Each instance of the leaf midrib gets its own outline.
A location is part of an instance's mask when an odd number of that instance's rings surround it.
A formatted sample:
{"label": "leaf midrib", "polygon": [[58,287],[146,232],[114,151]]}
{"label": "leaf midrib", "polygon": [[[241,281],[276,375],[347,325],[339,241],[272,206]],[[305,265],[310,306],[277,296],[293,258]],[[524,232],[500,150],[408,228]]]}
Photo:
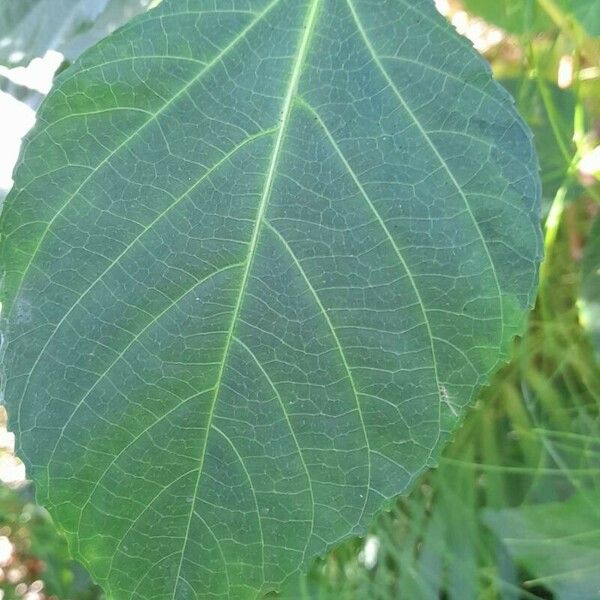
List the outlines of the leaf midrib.
{"label": "leaf midrib", "polygon": [[[235,307],[232,315],[230,328],[227,336],[215,387],[215,391],[211,405],[208,412],[204,442],[199,460],[198,473],[193,495],[194,500],[191,504],[181,555],[171,599],[174,600],[181,576],[181,571],[189,537],[190,528],[203,471],[205,458],[216,407],[222,385],[225,369],[233,342],[239,315],[242,307],[260,236],[264,222],[264,217],[272,194],[273,186],[280,158],[286,131],[293,108],[293,102],[303,68],[310,40],[314,29],[321,0],[312,0],[308,8],[307,15],[299,42],[298,49],[282,106],[279,129],[276,137],[263,191],[257,211],[255,223],[250,242],[244,271]],[[264,543],[261,549],[262,555],[261,560],[262,566],[263,584],[265,579]],[[260,512],[256,515],[260,522]]]}

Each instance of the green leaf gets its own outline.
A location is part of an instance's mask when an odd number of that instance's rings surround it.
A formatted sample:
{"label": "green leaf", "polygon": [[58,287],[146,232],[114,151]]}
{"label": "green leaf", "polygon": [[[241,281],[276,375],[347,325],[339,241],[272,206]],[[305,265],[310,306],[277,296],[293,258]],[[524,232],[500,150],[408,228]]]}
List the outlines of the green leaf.
{"label": "green leaf", "polygon": [[0,64],[17,66],[27,62],[37,56],[43,56],[47,50],[56,50],[62,52],[71,61],[82,52],[147,7],[149,0],[0,0]]}
{"label": "green leaf", "polygon": [[579,302],[580,318],[583,326],[588,332],[600,357],[600,218],[596,218],[593,225],[588,238],[581,267],[581,288]]}
{"label": "green leaf", "polygon": [[470,13],[481,17],[490,23],[512,34],[519,34],[543,32],[554,28],[552,21],[537,0],[463,0],[464,6]]}
{"label": "green leaf", "polygon": [[596,0],[562,0],[565,4],[566,9],[573,14],[573,15],[582,26],[585,31],[589,36],[596,37],[600,36],[600,3]]}
{"label": "green leaf", "polygon": [[[519,35],[545,32],[556,28],[557,24],[552,20],[551,15],[545,8],[546,2],[542,3],[537,0],[463,0],[463,4],[470,13],[481,17],[490,23],[505,30],[509,33]],[[550,0],[547,4],[549,10],[553,11],[555,17],[569,17],[576,20],[586,33],[590,36],[600,36],[600,2],[596,0]]]}
{"label": "green leaf", "polygon": [[8,344],[4,355],[5,396],[19,448],[38,493],[80,558],[113,599],[248,598],[272,589],[342,538],[363,532],[374,514],[432,464],[469,403],[506,355],[533,299],[541,250],[537,164],[530,136],[506,92],[491,79],[488,66],[427,2],[348,0],[233,0],[216,5],[212,0],[168,0],[100,43],[63,74],[40,110],[38,124],[28,139],[2,216],[3,314]]}
{"label": "green leaf", "polygon": [[494,532],[505,544],[510,554],[528,570],[531,576],[529,587],[542,586],[552,591],[557,600],[592,600],[597,598],[600,587],[600,574],[597,567],[600,562],[600,514],[598,510],[600,499],[600,491],[582,490],[566,501],[533,505],[495,511],[486,511],[486,519]]}

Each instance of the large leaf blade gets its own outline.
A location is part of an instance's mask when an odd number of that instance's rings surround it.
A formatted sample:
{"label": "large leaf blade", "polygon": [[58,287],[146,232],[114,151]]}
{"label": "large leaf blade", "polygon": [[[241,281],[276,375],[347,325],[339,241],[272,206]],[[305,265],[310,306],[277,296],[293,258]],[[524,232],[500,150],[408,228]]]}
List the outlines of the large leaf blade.
{"label": "large leaf blade", "polygon": [[10,337],[5,357],[6,395],[21,451],[39,492],[78,555],[115,598],[167,598],[214,595],[244,597],[271,589],[311,558],[350,533],[362,531],[382,502],[400,493],[435,457],[462,410],[505,355],[532,299],[539,257],[539,184],[529,135],[480,57],[459,40],[430,5],[337,0],[233,2],[216,10],[211,2],[168,1],[98,45],[64,74],[40,112],[40,122],[28,141],[3,215],[4,315]]}

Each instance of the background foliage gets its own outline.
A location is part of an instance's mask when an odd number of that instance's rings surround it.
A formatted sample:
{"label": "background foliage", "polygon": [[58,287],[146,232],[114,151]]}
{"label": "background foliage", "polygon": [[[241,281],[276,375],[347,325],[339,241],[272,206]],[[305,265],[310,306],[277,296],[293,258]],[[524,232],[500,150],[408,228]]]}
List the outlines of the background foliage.
{"label": "background foliage", "polygon": [[[316,562],[309,576],[290,581],[283,598],[347,599],[430,598],[549,598],[585,600],[599,597],[600,527],[600,221],[593,225],[600,203],[600,37],[600,2],[592,0],[439,0],[439,8],[488,57],[496,74],[514,96],[518,108],[535,132],[543,179],[546,257],[536,309],[530,316],[528,333],[515,344],[513,357],[481,397],[437,469],[426,475],[411,495],[396,502],[375,521],[367,538],[350,540]],[[33,505],[30,488],[22,482],[18,464],[11,455],[11,434],[3,432],[0,476],[11,484],[0,488],[0,598],[80,600],[102,597],[80,568],[69,560],[64,542],[55,532],[45,512]],[[0,0],[0,90],[35,108],[43,94],[20,83],[18,66],[52,48],[68,60],[148,3],[105,1],[90,13],[87,1],[69,2],[72,12],[40,10],[47,0],[26,1]],[[39,36],[48,30],[39,19],[62,17],[61,35]]]}

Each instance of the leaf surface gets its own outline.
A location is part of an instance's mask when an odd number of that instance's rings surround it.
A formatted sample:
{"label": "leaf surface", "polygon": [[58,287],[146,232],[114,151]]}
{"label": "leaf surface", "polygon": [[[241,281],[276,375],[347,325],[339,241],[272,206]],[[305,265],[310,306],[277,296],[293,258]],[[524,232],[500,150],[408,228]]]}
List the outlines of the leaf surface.
{"label": "leaf surface", "polygon": [[540,255],[539,182],[531,138],[505,91],[492,80],[487,65],[427,2],[342,0],[168,0],[101,42],[61,75],[29,138],[2,216],[3,319],[9,342],[4,355],[5,395],[21,454],[36,484],[39,501],[48,507],[78,556],[114,599],[252,598],[274,588],[340,539],[364,531],[373,514],[431,465],[470,401],[505,356],[533,298]]}

